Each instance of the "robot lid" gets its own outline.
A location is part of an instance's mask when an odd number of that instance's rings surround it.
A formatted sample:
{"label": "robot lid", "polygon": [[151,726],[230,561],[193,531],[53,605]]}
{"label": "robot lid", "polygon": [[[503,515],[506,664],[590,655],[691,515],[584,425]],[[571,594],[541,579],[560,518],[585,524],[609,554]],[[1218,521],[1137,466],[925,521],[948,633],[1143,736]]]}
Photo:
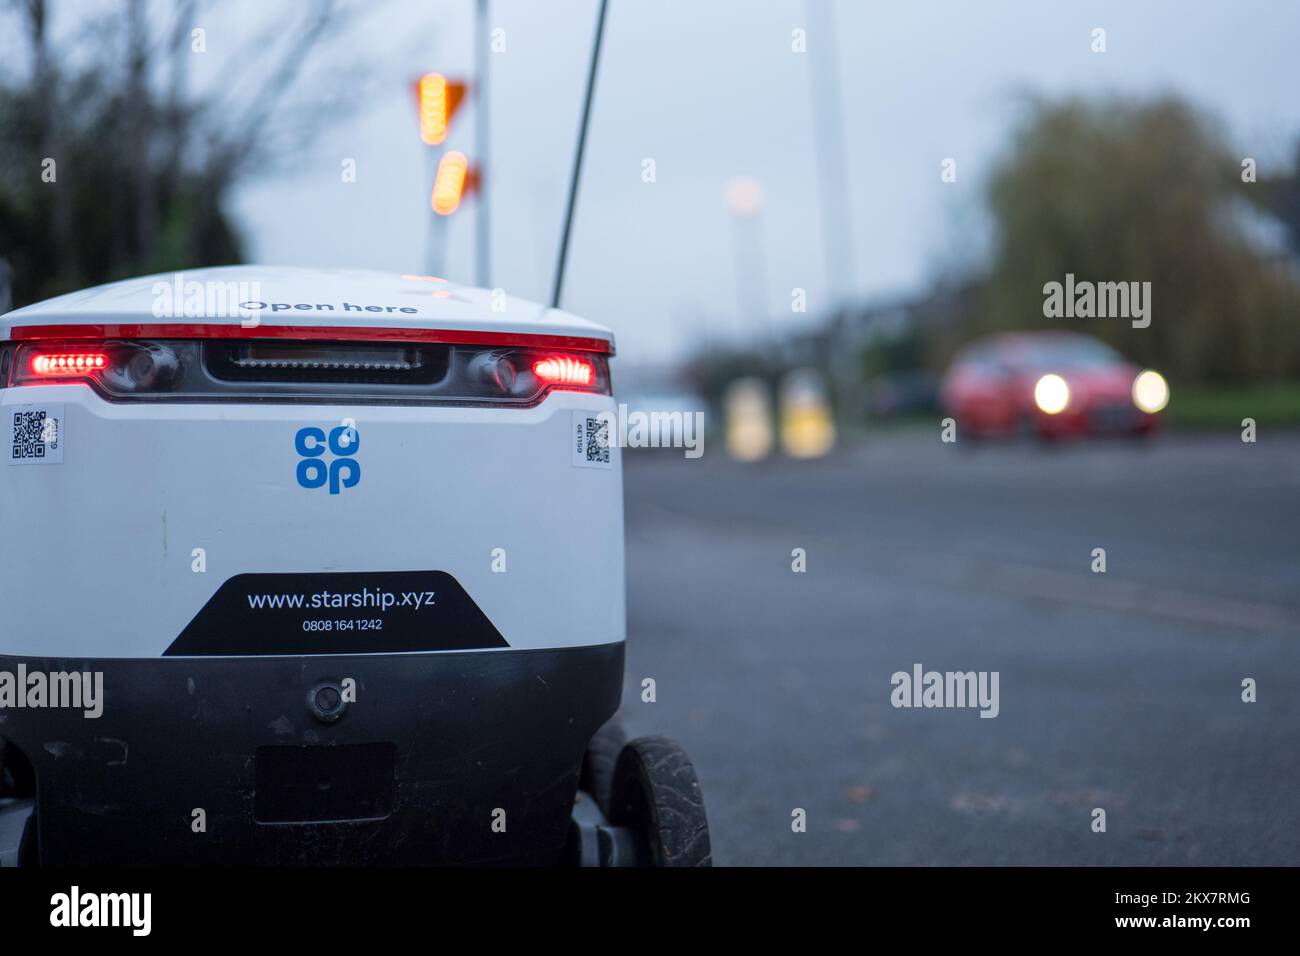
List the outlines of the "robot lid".
{"label": "robot lid", "polygon": [[610,330],[570,314],[494,290],[459,285],[437,277],[356,270],[330,270],[257,266],[226,266],[132,278],[52,298],[0,316],[0,339],[196,337],[200,338],[277,338],[418,342],[545,347],[613,354],[615,344]]}

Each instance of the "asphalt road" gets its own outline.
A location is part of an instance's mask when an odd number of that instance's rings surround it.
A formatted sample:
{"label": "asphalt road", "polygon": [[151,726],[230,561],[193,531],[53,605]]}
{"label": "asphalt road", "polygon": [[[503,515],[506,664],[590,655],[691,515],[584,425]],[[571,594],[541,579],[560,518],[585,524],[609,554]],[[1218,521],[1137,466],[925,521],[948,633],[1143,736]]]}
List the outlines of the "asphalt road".
{"label": "asphalt road", "polygon": [[[729,463],[716,445],[697,461],[667,449],[626,453],[629,643],[624,718],[633,733],[667,732],[682,741],[695,760],[710,817],[715,861],[721,864],[1062,864],[1300,864],[1300,436],[1269,436],[1245,446],[1233,431],[1220,437],[1163,437],[1150,444],[1098,443],[1051,449],[1017,445],[966,450],[920,436],[878,438],[818,462]],[[891,675],[917,665],[940,671],[998,671],[1000,714],[987,720],[972,709],[904,709],[891,706]],[[1242,703],[1241,681],[1257,680],[1258,702]],[[791,572],[793,548],[806,549],[807,573]],[[656,702],[639,701],[644,677],[655,678]],[[791,832],[793,809],[806,810],[807,832]],[[1106,574],[1089,570],[1097,547],[1106,549]],[[1106,833],[1091,830],[1096,807],[1106,810]]]}

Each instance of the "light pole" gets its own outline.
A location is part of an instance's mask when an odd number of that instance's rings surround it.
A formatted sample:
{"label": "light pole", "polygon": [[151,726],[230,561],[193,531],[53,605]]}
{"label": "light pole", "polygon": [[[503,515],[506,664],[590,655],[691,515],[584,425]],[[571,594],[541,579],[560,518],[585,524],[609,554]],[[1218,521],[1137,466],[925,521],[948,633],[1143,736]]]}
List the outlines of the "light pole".
{"label": "light pole", "polygon": [[[451,119],[464,98],[465,84],[437,72],[429,72],[417,78],[414,85],[419,121],[420,138],[427,147],[441,147],[449,134]],[[443,273],[447,239],[446,213],[439,213],[435,206],[435,214],[430,222],[426,245],[426,267],[428,272],[439,276]],[[437,184],[446,156],[433,149],[426,150],[428,175],[426,180]],[[462,186],[466,183],[463,177],[458,183]]]}
{"label": "light pole", "polygon": [[760,181],[748,176],[736,176],[729,180],[724,189],[724,201],[732,222],[733,240],[733,251],[737,288],[737,335],[743,341],[746,318],[763,322],[769,335],[773,333],[771,314],[767,297],[767,282],[761,216],[765,203],[765,194]]}
{"label": "light pole", "polygon": [[[446,217],[435,214],[430,216],[426,240],[425,270],[429,275],[444,276],[447,239],[447,224]],[[429,149],[426,153],[426,181],[432,183],[436,182],[439,155],[435,152]]]}

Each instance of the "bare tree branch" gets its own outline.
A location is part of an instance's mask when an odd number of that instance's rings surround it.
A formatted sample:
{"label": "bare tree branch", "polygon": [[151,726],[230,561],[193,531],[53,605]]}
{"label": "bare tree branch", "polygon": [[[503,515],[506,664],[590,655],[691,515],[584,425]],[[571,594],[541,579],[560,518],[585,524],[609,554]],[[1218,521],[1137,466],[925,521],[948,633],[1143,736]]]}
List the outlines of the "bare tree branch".
{"label": "bare tree branch", "polygon": [[300,33],[296,42],[285,51],[258,93],[251,98],[251,105],[243,118],[227,127],[238,132],[218,145],[214,172],[222,182],[227,181],[256,154],[255,145],[262,136],[265,126],[292,87],[313,50],[331,27],[337,29],[341,24],[337,21],[331,22],[335,12],[334,0],[324,0]]}

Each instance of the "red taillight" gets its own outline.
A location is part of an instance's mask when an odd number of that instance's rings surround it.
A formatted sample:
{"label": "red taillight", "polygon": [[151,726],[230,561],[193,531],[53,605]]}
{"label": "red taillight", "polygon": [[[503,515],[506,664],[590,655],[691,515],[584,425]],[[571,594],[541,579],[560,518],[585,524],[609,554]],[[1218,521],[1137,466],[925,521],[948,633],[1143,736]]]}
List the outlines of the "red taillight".
{"label": "red taillight", "polygon": [[568,356],[553,356],[535,361],[532,367],[535,376],[543,383],[555,385],[589,385],[593,382],[594,368],[589,361]]}
{"label": "red taillight", "polygon": [[40,353],[32,356],[30,364],[31,373],[38,376],[66,376],[92,373],[105,368],[109,358],[104,352],[68,352],[66,353]]}

